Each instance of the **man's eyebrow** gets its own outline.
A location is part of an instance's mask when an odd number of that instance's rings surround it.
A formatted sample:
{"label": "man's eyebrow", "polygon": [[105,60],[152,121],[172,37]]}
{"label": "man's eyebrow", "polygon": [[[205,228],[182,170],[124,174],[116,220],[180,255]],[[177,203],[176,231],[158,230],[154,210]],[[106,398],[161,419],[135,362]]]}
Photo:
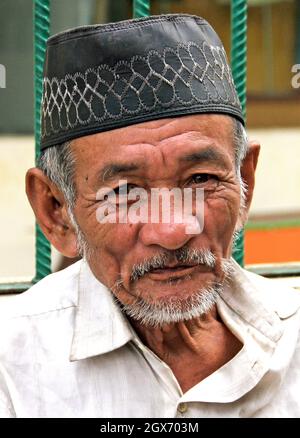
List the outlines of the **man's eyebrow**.
{"label": "man's eyebrow", "polygon": [[225,166],[227,161],[223,153],[222,153],[211,147],[207,147],[207,148],[199,150],[183,156],[180,159],[180,161],[195,162],[211,162],[219,164],[223,166]]}
{"label": "man's eyebrow", "polygon": [[131,164],[119,163],[111,163],[107,165],[100,171],[99,178],[100,181],[103,182],[114,179],[114,178],[123,173],[128,172],[135,171],[139,169],[141,167],[136,164],[132,163]]}
{"label": "man's eyebrow", "polygon": [[[211,147],[207,147],[207,148],[199,150],[183,156],[179,159],[180,161],[193,162],[211,162],[218,163],[223,166],[227,163],[226,162],[224,155],[220,152]],[[99,176],[99,181],[103,182],[115,179],[115,178],[123,173],[135,171],[140,169],[140,165],[133,163],[109,163],[100,171]]]}

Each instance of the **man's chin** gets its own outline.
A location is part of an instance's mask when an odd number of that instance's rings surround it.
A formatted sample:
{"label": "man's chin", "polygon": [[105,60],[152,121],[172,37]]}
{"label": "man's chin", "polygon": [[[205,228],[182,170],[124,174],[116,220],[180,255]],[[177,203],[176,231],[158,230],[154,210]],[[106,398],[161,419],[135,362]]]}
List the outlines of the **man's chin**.
{"label": "man's chin", "polygon": [[180,294],[174,294],[155,296],[154,292],[143,293],[139,293],[139,297],[130,304],[126,305],[122,304],[122,308],[129,317],[143,325],[155,327],[161,327],[166,324],[175,323],[188,320],[199,317],[210,312],[215,305],[219,296],[221,289],[220,284],[215,284],[206,287],[190,290]]}

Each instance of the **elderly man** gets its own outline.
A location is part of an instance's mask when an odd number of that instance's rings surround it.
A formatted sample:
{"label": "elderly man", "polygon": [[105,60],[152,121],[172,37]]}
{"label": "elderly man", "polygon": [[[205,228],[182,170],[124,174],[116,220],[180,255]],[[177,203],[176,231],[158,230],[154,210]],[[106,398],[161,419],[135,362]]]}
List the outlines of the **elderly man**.
{"label": "elderly man", "polygon": [[[52,244],[68,258],[82,253],[83,259],[63,271],[50,275],[2,309],[0,349],[0,409],[3,416],[38,417],[263,417],[300,415],[298,334],[300,300],[296,292],[243,270],[231,258],[234,238],[245,222],[252,196],[259,145],[246,139],[241,110],[222,44],[213,29],[202,18],[185,15],[167,15],[74,29],[49,38],[46,57],[42,117],[41,157],[38,167],[29,170],[27,176],[27,194],[41,228]],[[192,194],[190,208],[179,214],[183,201],[176,204],[174,192],[168,202],[159,195],[158,209],[169,210],[169,220],[163,220],[161,210],[153,220],[153,194],[156,189]]]}

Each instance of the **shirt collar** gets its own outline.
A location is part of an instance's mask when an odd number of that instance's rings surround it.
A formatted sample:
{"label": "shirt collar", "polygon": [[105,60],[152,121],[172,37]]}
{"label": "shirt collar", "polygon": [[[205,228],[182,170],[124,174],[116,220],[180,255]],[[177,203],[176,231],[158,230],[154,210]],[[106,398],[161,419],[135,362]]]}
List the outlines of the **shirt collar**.
{"label": "shirt collar", "polygon": [[282,326],[279,316],[265,298],[273,284],[266,280],[263,288],[257,280],[258,276],[251,274],[242,268],[232,259],[233,270],[230,279],[226,281],[225,285],[221,294],[221,298],[237,317],[256,330],[271,341],[276,343],[282,335]]}
{"label": "shirt collar", "polygon": [[78,305],[76,308],[74,332],[73,337],[70,356],[70,360],[74,361],[106,353],[114,350],[124,345],[134,338],[134,334],[126,318],[115,301],[111,292],[100,282],[96,278],[91,271],[86,261],[82,260],[79,274],[78,295]]}
{"label": "shirt collar", "polygon": [[272,342],[277,343],[282,336],[284,328],[281,320],[288,318],[296,313],[300,306],[299,294],[297,291],[255,274],[243,269],[232,259],[233,273],[229,280],[225,282],[225,286],[221,294],[221,301],[225,302],[227,307],[231,309],[232,313],[239,317],[242,321],[258,331],[262,335]]}

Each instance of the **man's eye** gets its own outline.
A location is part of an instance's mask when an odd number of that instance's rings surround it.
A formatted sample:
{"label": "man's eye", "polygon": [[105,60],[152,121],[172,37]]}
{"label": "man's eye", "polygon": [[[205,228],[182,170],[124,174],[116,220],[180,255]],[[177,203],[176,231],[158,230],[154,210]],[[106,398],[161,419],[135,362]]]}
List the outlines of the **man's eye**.
{"label": "man's eye", "polygon": [[114,195],[112,199],[116,199],[120,201],[125,200],[126,200],[128,195],[131,190],[137,187],[135,184],[123,184],[125,185],[118,186],[112,189],[111,190],[110,192],[106,193],[103,199],[105,201],[111,200],[112,195]]}
{"label": "man's eye", "polygon": [[194,174],[192,177],[191,181],[193,184],[197,184],[197,185],[210,182],[217,182],[218,180],[218,179],[215,175],[204,173],[200,173],[198,174]]}
{"label": "man's eye", "polygon": [[128,195],[129,191],[137,187],[136,185],[132,184],[124,184],[126,185],[119,186],[113,189],[113,192],[117,195]]}

